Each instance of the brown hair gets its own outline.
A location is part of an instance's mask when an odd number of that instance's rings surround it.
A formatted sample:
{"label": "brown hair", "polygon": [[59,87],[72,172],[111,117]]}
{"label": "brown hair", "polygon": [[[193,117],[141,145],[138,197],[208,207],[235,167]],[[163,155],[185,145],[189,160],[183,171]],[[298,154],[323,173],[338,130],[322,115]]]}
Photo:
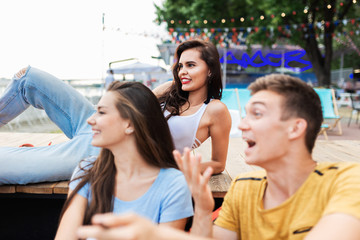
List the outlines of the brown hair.
{"label": "brown hair", "polygon": [[179,69],[179,61],[182,53],[187,50],[192,49],[197,49],[200,53],[200,58],[204,60],[210,70],[211,74],[208,78],[207,86],[208,90],[206,104],[212,99],[221,99],[222,95],[222,89],[221,70],[220,65],[219,54],[216,47],[212,43],[201,40],[189,40],[180,44],[177,48],[175,52],[175,62],[172,68],[175,85],[174,83],[169,90],[159,97],[159,102],[164,105],[163,110],[167,109],[170,113],[167,118],[180,114],[180,107],[185,104],[188,100],[189,92],[183,91],[181,88],[182,84],[180,79],[178,75]]}
{"label": "brown hair", "polygon": [[[116,93],[117,97],[116,102],[116,106],[122,118],[130,119],[134,127],[134,132],[136,141],[137,149],[148,164],[161,168],[178,168],[172,153],[174,146],[169,128],[160,107],[157,99],[150,89],[138,82],[122,82],[116,81],[110,84],[107,91]],[[84,220],[84,224],[89,224],[92,216],[97,213],[111,212],[113,209],[113,198],[115,187],[115,180],[116,170],[114,162],[114,156],[110,150],[103,148],[100,153],[95,162],[79,167],[83,172],[82,176],[72,180],[82,179],[66,201],[62,210],[61,217],[68,207],[77,192],[88,182],[91,186],[91,200],[86,210]]]}
{"label": "brown hair", "polygon": [[309,86],[303,81],[298,78],[282,74],[272,74],[258,78],[255,82],[251,83],[248,88],[251,92],[252,95],[261,90],[267,90],[275,92],[283,97],[283,112],[280,120],[286,120],[293,117],[299,117],[305,119],[307,123],[305,142],[307,149],[311,153],[316,139],[321,127],[323,120],[322,110],[320,98],[313,88]]}

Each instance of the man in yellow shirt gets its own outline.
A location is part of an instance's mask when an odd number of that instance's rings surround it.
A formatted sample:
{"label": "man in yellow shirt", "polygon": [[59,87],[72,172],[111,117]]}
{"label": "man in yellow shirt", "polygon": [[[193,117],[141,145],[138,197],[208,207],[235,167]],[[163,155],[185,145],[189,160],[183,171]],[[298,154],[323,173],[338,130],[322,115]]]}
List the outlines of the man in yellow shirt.
{"label": "man in yellow shirt", "polygon": [[182,158],[179,152],[174,153],[180,168],[186,177],[195,202],[195,214],[190,235],[167,228],[156,227],[146,221],[135,216],[99,216],[94,222],[108,227],[123,226],[119,228],[91,228],[80,229],[80,237],[94,236],[100,239],[105,239],[102,234],[114,233],[119,234],[116,239],[121,239],[131,233],[134,239],[200,239],[200,237],[231,240],[240,239],[262,240],[267,239],[313,239],[340,240],[360,239],[360,165],[353,163],[318,163],[312,158],[311,153],[323,120],[320,99],[314,90],[299,79],[285,75],[273,74],[258,79],[248,87],[253,94],[246,107],[247,116],[239,124],[243,139],[249,144],[245,151],[246,163],[262,167],[263,171],[242,174],[234,180],[226,196],[218,218],[213,226],[211,218],[214,203],[208,183],[212,170],[208,169],[201,175],[199,169],[200,158],[192,156],[187,148]]}

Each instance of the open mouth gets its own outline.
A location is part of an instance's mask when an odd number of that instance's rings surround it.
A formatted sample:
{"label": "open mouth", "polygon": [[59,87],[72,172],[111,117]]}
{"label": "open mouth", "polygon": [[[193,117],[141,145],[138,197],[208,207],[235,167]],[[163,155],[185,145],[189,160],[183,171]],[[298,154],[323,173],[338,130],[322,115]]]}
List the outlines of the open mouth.
{"label": "open mouth", "polygon": [[93,135],[99,134],[101,132],[98,130],[93,130],[92,129]]}
{"label": "open mouth", "polygon": [[247,141],[248,145],[250,148],[256,145],[257,144],[253,141],[248,141],[248,143]]}
{"label": "open mouth", "polygon": [[249,148],[251,148],[255,146],[256,144],[256,142],[249,139],[244,139],[247,143]]}

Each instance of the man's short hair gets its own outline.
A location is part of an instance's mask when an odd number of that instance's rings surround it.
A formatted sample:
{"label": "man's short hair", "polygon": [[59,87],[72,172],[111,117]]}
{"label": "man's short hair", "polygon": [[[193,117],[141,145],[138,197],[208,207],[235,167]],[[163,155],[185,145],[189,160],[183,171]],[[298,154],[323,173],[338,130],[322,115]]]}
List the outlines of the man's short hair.
{"label": "man's short hair", "polygon": [[286,120],[297,117],[305,119],[307,122],[305,141],[306,146],[311,154],[316,139],[321,127],[323,120],[322,110],[320,98],[313,88],[298,78],[282,74],[272,74],[258,78],[255,82],[251,83],[248,88],[251,92],[252,95],[259,91],[264,90],[272,91],[284,97],[282,105],[283,112],[280,120]]}

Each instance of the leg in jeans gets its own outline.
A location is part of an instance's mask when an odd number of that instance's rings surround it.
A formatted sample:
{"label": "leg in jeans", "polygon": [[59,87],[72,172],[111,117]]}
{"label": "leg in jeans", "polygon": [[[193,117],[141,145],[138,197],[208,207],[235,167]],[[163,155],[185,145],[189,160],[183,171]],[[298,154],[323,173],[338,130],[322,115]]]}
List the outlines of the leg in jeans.
{"label": "leg in jeans", "polygon": [[44,109],[50,118],[70,139],[69,141],[51,146],[30,148],[4,147],[0,147],[0,184],[24,184],[32,182],[65,180],[70,178],[73,170],[81,159],[85,158],[91,155],[97,155],[100,149],[90,145],[92,136],[91,127],[86,123],[87,118],[93,114],[95,110],[90,102],[73,88],[51,75],[35,68],[29,67],[16,74],[0,99],[0,126],[5,124],[25,110],[30,105],[40,109]]}

